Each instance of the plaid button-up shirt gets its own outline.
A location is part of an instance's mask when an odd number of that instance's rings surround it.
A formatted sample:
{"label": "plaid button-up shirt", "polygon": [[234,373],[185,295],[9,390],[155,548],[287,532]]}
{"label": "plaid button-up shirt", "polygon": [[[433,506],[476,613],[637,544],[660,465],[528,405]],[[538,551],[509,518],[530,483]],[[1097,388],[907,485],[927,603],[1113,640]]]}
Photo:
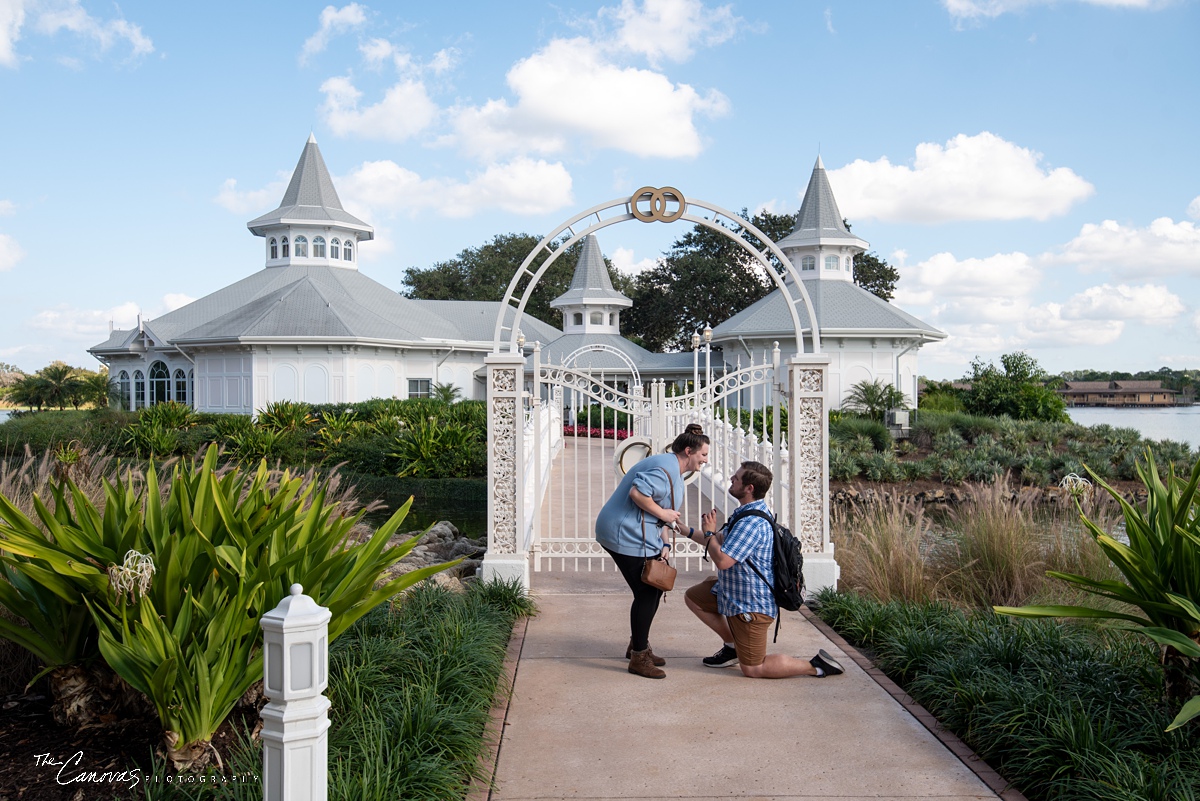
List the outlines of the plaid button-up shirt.
{"label": "plaid button-up shirt", "polygon": [[[726,617],[746,613],[759,613],[774,617],[779,615],[771,588],[746,562],[749,558],[769,582],[773,575],[774,529],[769,521],[758,516],[750,516],[737,521],[725,535],[721,550],[738,563],[720,572],[716,588],[718,612]],[[730,520],[741,511],[755,509],[769,512],[765,500],[756,500],[739,507],[732,514]]]}

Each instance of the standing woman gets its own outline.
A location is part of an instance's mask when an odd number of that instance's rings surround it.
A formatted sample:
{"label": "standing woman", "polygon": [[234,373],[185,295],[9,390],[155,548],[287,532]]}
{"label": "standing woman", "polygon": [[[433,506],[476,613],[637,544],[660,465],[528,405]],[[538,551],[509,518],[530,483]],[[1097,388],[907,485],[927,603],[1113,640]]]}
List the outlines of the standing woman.
{"label": "standing woman", "polygon": [[[648,678],[663,678],[667,675],[660,668],[666,661],[654,655],[648,642],[649,632],[663,593],[640,580],[645,559],[669,556],[670,530],[666,527],[678,523],[685,495],[683,474],[699,470],[708,461],[709,439],[698,424],[690,424],[673,442],[668,453],[651,456],[640,461],[629,470],[599,513],[596,524],[596,539],[613,558],[634,596],[630,611],[631,639],[625,656],[630,659],[628,672]],[[658,527],[659,521],[667,525]]]}

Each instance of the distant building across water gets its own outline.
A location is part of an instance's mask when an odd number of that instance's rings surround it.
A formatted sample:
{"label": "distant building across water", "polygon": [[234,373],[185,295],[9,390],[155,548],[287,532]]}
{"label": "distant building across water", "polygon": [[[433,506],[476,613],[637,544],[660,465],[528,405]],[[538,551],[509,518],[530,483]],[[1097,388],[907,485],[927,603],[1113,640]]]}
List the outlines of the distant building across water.
{"label": "distant building across water", "polygon": [[1066,382],[1057,391],[1064,399],[1069,407],[1083,406],[1102,407],[1156,407],[1177,405],[1177,390],[1163,388],[1160,380],[1114,380],[1112,381],[1076,381]]}

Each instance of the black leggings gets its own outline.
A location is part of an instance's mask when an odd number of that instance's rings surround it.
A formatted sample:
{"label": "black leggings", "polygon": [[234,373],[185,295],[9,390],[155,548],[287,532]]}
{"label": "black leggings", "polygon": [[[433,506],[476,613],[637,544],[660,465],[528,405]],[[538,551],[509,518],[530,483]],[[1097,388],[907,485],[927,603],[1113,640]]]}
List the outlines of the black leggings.
{"label": "black leggings", "polygon": [[630,624],[632,649],[638,651],[648,649],[649,632],[663,594],[661,590],[644,583],[641,579],[641,574],[646,557],[620,554],[606,548],[635,596],[630,608]]}

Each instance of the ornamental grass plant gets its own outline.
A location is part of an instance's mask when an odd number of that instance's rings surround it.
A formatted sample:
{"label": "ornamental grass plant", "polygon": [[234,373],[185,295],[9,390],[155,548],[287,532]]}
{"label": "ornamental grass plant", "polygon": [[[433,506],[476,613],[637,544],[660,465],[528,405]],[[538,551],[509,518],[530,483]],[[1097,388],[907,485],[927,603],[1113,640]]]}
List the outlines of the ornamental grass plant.
{"label": "ornamental grass plant", "polygon": [[[536,612],[531,599],[516,582],[493,581],[468,583],[464,594],[425,581],[362,618],[331,646],[328,695],[332,704],[329,737],[329,801],[411,800],[448,801],[465,798],[472,780],[488,781],[479,758],[488,745],[487,716],[499,685],[507,644],[516,619]],[[161,762],[144,786],[146,801],[261,801],[262,784],[234,782],[178,785],[167,783],[168,769]],[[220,776],[256,776],[261,774],[261,745],[244,733]]]}
{"label": "ornamental grass plant", "polygon": [[819,615],[855,645],[870,650],[873,661],[950,730],[958,735],[1032,801],[1095,801],[1099,799],[1182,801],[1195,798],[1200,784],[1200,726],[1166,731],[1173,712],[1162,703],[1163,681],[1156,648],[1149,642],[1125,632],[998,617],[988,611],[965,611],[944,603],[882,603],[858,594],[825,590],[818,594]]}

